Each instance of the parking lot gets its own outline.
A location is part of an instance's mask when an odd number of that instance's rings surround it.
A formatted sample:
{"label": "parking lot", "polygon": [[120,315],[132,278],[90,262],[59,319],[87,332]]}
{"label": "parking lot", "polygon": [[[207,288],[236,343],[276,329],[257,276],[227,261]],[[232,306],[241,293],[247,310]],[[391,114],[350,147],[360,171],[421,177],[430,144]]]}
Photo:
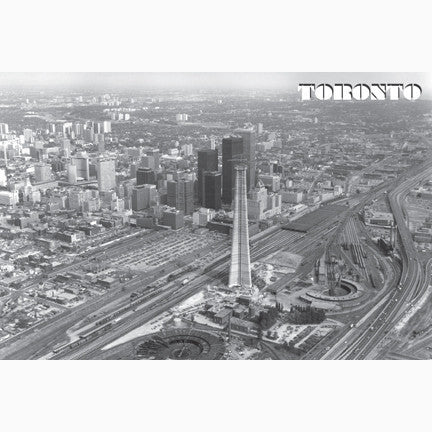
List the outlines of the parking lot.
{"label": "parking lot", "polygon": [[172,261],[185,259],[190,254],[203,252],[208,248],[210,252],[214,248],[228,243],[228,236],[214,232],[208,232],[194,233],[188,230],[183,230],[179,232],[170,232],[157,242],[143,238],[141,245],[118,257],[114,258],[110,261],[110,266],[116,266],[118,269],[125,268],[135,271],[148,271]]}

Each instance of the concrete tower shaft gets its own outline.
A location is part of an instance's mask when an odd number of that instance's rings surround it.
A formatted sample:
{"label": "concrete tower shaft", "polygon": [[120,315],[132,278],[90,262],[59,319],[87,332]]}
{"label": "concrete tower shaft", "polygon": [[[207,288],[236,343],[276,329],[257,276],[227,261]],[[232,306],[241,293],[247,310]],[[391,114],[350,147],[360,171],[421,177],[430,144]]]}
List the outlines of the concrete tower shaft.
{"label": "concrete tower shaft", "polygon": [[234,220],[232,236],[232,241],[231,260],[229,276],[229,287],[241,287],[247,289],[252,288],[251,276],[249,244],[248,223],[247,196],[247,186],[246,167],[240,165],[235,167],[236,178],[235,183],[234,214]]}

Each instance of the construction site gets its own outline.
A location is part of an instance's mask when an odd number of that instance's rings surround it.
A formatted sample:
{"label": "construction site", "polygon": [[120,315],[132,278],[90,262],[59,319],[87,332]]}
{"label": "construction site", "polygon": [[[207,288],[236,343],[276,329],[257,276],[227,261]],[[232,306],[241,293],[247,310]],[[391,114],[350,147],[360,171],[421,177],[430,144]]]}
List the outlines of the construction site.
{"label": "construction site", "polygon": [[[364,307],[377,301],[387,289],[386,274],[396,271],[385,258],[392,252],[395,239],[394,224],[388,226],[390,248],[383,248],[383,237],[372,237],[370,229],[364,222],[364,216],[354,212],[349,213],[349,206],[330,205],[310,213],[283,227],[290,239],[284,249],[255,260],[251,256],[248,231],[245,180],[245,170],[238,169],[235,200],[230,262],[227,284],[207,284],[201,291],[142,326],[103,348],[102,358],[141,358],[145,359],[178,358],[243,358],[301,358],[320,342],[348,324],[354,315],[360,312]],[[317,247],[312,255],[307,248],[298,246],[304,240],[310,248],[315,243],[308,241],[309,236],[315,236]],[[346,214],[336,233],[334,223],[341,221]]]}

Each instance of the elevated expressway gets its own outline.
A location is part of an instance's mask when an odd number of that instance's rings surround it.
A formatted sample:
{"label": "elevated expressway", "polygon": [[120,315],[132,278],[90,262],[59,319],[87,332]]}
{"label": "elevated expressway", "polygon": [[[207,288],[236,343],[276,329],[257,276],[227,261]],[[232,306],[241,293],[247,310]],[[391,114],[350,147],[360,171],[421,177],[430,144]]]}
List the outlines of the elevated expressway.
{"label": "elevated expressway", "polygon": [[[226,254],[205,269],[204,274],[183,287],[173,287],[151,301],[134,314],[119,322],[107,333],[102,335],[96,339],[86,342],[72,350],[58,354],[53,358],[76,359],[89,359],[97,357],[103,347],[166,311],[188,297],[202,290],[204,286],[217,280],[225,280],[227,276],[227,266],[230,254]],[[251,261],[255,261],[279,250],[288,250],[293,253],[309,257],[315,254],[317,250],[322,248],[321,255],[324,251],[324,244],[332,240],[343,227],[350,216],[369,201],[382,193],[390,184],[386,183],[376,188],[373,192],[361,197],[359,201],[351,208],[311,230],[305,234],[278,229],[271,234],[258,241],[251,249]],[[309,264],[314,263],[306,257],[305,261]],[[300,271],[307,272],[306,265]]]}
{"label": "elevated expressway", "polygon": [[411,189],[425,181],[432,176],[431,160],[429,160],[417,168],[417,174],[410,178],[402,177],[400,182],[388,195],[389,203],[397,225],[402,262],[402,272],[399,283],[385,296],[381,302],[377,305],[325,354],[320,358],[327,359],[366,359],[375,358],[383,347],[382,342],[390,332],[394,331],[394,327],[409,307],[421,298],[426,291],[430,283],[430,272],[431,262],[422,263],[411,236],[404,215],[403,201]]}
{"label": "elevated expressway", "polygon": [[[117,323],[110,331],[94,340],[89,341],[68,352],[60,353],[54,358],[79,359],[88,359],[95,358],[103,347],[148,321],[166,311],[188,297],[200,291],[204,285],[216,280],[223,280],[227,278],[227,267],[229,256],[227,255],[217,260],[205,270],[203,274],[183,287],[174,286],[154,298],[134,314]],[[343,228],[350,216],[389,187],[389,183],[385,183],[370,193],[360,198],[356,205],[332,220],[328,220],[325,224],[318,226],[306,234],[295,233],[279,229],[256,243],[250,252],[252,261],[262,258],[278,250],[285,250],[307,256],[316,251],[318,245],[324,240],[324,244],[333,239]]]}

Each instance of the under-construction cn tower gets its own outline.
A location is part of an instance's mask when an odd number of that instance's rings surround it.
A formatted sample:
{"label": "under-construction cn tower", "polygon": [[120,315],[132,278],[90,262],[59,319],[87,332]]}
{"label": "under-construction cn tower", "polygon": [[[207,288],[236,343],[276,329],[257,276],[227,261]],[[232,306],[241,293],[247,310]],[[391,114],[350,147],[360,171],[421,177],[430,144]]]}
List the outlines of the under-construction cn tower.
{"label": "under-construction cn tower", "polygon": [[247,289],[252,289],[251,274],[249,245],[248,222],[247,199],[247,190],[246,167],[241,165],[235,166],[235,183],[234,206],[234,219],[232,237],[232,241],[231,260],[229,276],[229,287],[239,287]]}

